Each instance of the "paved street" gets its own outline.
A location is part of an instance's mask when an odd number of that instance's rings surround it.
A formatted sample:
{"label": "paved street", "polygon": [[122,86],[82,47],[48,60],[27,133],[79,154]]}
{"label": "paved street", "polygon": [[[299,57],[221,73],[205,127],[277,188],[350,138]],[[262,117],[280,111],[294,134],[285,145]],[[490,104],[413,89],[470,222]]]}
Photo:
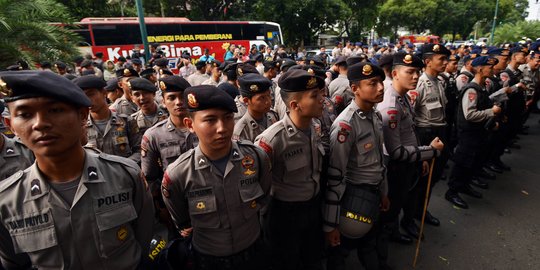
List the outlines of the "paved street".
{"label": "paved street", "polygon": [[[446,182],[441,182],[435,187],[430,208],[431,212],[441,220],[441,227],[426,226],[425,234],[426,240],[422,243],[420,255],[416,269],[539,269],[540,263],[540,194],[540,126],[538,122],[540,115],[534,113],[527,124],[531,126],[528,136],[520,135],[521,139],[519,143],[523,148],[519,150],[512,150],[512,154],[503,155],[503,161],[512,167],[512,171],[497,176],[496,180],[490,181],[490,190],[483,192],[484,199],[475,199],[462,194],[462,197],[470,204],[470,209],[466,210],[457,209],[444,199],[446,188]],[[413,269],[412,264],[415,246],[404,246],[395,244],[391,249],[390,265],[395,269]],[[349,269],[361,269],[353,252],[349,259]]]}

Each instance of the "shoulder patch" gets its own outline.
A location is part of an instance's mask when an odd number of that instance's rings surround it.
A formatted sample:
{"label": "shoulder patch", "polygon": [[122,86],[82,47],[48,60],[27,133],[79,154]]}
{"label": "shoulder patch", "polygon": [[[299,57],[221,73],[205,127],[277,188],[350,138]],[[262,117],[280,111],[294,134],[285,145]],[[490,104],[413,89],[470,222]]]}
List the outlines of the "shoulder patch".
{"label": "shoulder patch", "polygon": [[260,146],[268,155],[272,155],[273,149],[265,140],[264,137],[261,137],[258,144],[259,144],[259,148]]}

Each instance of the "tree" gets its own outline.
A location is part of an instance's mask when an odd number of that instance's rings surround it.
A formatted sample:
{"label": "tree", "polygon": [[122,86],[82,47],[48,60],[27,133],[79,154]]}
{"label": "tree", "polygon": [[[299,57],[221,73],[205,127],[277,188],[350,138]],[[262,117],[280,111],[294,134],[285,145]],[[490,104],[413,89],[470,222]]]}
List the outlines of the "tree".
{"label": "tree", "polygon": [[69,24],[72,20],[66,7],[53,0],[0,0],[0,44],[0,68],[4,68],[20,60],[24,60],[32,66],[38,62],[46,60],[50,61],[59,60],[71,60],[74,56],[79,54],[76,45],[79,40],[78,36],[66,28],[48,24],[50,22],[57,22]]}
{"label": "tree", "polygon": [[535,38],[539,35],[540,31],[540,21],[520,21],[515,23],[508,23],[498,26],[495,32],[494,37],[494,43],[499,44],[510,42],[515,42],[519,41],[523,37]]}

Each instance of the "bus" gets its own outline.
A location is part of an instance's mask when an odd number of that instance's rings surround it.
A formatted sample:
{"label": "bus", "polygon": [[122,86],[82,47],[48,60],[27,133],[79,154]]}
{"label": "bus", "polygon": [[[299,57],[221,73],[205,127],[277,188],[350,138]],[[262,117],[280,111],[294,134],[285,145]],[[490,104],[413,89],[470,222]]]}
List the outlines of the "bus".
{"label": "bus", "polygon": [[402,45],[409,44],[422,45],[426,43],[440,44],[439,43],[439,36],[429,35],[407,35],[399,37],[399,43]]}
{"label": "bus", "polygon": [[[229,45],[234,44],[246,47],[248,52],[252,45],[262,45],[271,46],[283,44],[283,39],[280,25],[272,22],[256,21],[191,21],[187,18],[177,17],[146,17],[145,22],[148,35],[147,39],[149,43],[158,43],[161,49],[169,60],[169,66],[175,73],[177,59],[185,52],[189,53],[193,59],[197,59],[204,54],[204,50],[208,49],[210,53],[216,59],[222,62]],[[144,56],[144,49],[141,38],[138,17],[119,17],[117,18],[85,18],[75,24],[74,31],[84,39],[80,50],[86,53],[90,53],[94,55],[99,52],[103,53],[105,60],[115,61],[121,56],[126,57],[132,54],[133,50],[138,51]]]}

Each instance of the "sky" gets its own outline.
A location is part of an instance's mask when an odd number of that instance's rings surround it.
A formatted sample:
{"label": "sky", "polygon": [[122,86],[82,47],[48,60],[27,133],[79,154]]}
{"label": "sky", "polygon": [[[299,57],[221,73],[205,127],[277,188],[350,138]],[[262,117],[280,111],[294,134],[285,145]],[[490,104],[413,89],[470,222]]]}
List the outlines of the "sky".
{"label": "sky", "polygon": [[540,1],[536,0],[529,0],[529,8],[528,10],[529,14],[527,18],[527,20],[540,20]]}

